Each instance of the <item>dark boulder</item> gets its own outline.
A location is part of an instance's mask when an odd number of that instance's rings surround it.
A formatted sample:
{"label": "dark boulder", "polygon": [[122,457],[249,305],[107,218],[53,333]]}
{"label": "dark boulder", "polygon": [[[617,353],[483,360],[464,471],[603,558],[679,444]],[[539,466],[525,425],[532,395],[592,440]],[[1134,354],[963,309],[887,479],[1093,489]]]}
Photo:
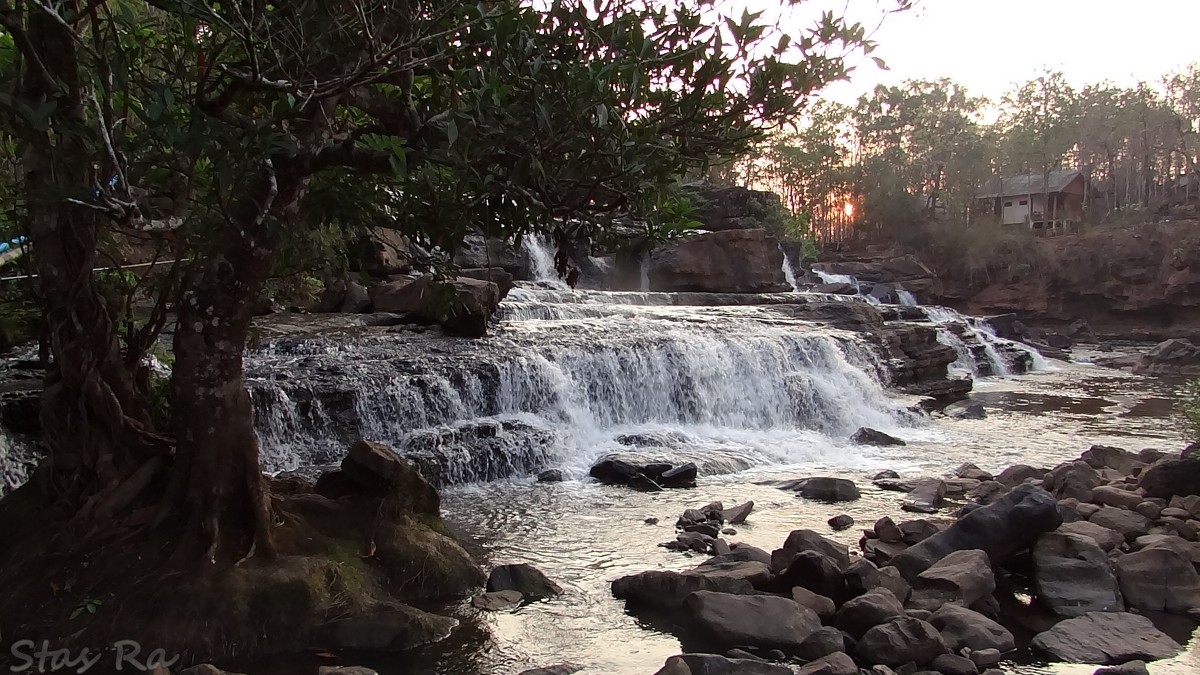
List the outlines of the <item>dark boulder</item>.
{"label": "dark boulder", "polygon": [[905,441],[876,430],[866,427],[862,427],[855,432],[851,437],[851,442],[858,445],[889,446],[902,446],[906,445]]}
{"label": "dark boulder", "polygon": [[852,501],[860,498],[860,493],[854,482],[846,479],[823,477],[813,477],[805,480],[800,484],[797,491],[800,496],[807,499],[832,502]]}
{"label": "dark boulder", "polygon": [[612,592],[615,597],[626,601],[629,606],[637,608],[643,607],[665,611],[676,611],[682,608],[685,598],[695,591],[710,591],[750,595],[756,592],[750,582],[743,578],[725,575],[711,575],[662,571],[655,570],[621,577],[612,582]]}
{"label": "dark boulder", "polygon": [[1200,458],[1190,457],[1190,458],[1162,460],[1147,468],[1140,477],[1139,484],[1148,497],[1155,497],[1167,499],[1177,496],[1200,495]]}
{"label": "dark boulder", "polygon": [[532,565],[524,563],[497,566],[491,571],[487,583],[487,591],[492,592],[512,590],[520,592],[524,597],[532,599],[550,597],[562,594],[562,588],[552,581],[543,573]]}
{"label": "dark boulder", "polygon": [[867,631],[856,645],[855,651],[861,662],[897,667],[910,663],[920,665],[927,664],[948,650],[939,632],[929,623],[910,617],[902,617],[874,627]]}
{"label": "dark boulder", "polygon": [[1035,636],[1032,642],[1033,648],[1069,663],[1118,664],[1133,660],[1155,660],[1173,657],[1182,649],[1181,645],[1157,629],[1147,617],[1123,612],[1094,612],[1059,622],[1050,629]]}
{"label": "dark boulder", "polygon": [[698,469],[695,464],[690,462],[671,469],[661,474],[661,478],[658,482],[663,488],[692,488],[696,487],[696,481],[698,473]]}
{"label": "dark boulder", "polygon": [[692,623],[718,643],[727,646],[743,645],[752,647],[794,649],[821,626],[821,621],[815,613],[787,598],[764,595],[746,595],[699,591],[688,596],[684,603],[686,612]]}
{"label": "dark boulder", "polygon": [[1090,537],[1059,530],[1041,535],[1033,549],[1034,587],[1039,601],[1060,617],[1076,617],[1092,611],[1119,611],[1124,609],[1116,578],[1104,550]]}

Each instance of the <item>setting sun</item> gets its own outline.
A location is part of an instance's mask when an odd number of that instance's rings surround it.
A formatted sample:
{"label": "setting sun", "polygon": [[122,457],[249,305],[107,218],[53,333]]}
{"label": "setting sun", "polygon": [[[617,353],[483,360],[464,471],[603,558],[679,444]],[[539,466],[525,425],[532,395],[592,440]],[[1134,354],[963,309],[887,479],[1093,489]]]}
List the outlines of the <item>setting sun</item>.
{"label": "setting sun", "polygon": [[849,202],[846,202],[843,209],[844,213],[847,218],[852,218],[855,212],[855,208],[853,204]]}

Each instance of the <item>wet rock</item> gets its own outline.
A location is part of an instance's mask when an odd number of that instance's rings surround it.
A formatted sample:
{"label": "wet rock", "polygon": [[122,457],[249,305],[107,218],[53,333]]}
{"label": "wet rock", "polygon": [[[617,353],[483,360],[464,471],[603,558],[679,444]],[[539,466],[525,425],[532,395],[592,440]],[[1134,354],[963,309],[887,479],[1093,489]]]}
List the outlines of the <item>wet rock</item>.
{"label": "wet rock", "polygon": [[561,470],[557,469],[549,469],[539,473],[537,476],[537,482],[560,482],[564,481],[564,476]]}
{"label": "wet rock", "polygon": [[974,479],[980,481],[994,481],[993,475],[981,469],[973,463],[968,462],[959,466],[955,471],[955,475],[960,478]]}
{"label": "wet rock", "polygon": [[524,597],[532,599],[552,597],[563,593],[562,588],[552,581],[535,567],[527,563],[500,565],[492,570],[487,581],[487,590],[490,592],[512,590],[521,593]]}
{"label": "wet rock", "polygon": [[1092,492],[1100,483],[1100,476],[1096,469],[1082,461],[1060,464],[1044,476],[1043,487],[1060,499],[1073,498],[1082,502],[1090,499]]}
{"label": "wet rock", "polygon": [[856,639],[860,638],[870,629],[893,619],[906,616],[904,606],[891,592],[883,588],[877,588],[849,600],[838,610],[834,619],[834,626],[846,632]]}
{"label": "wet rock", "polygon": [[959,550],[949,554],[917,576],[909,602],[912,607],[934,611],[946,604],[957,604],[968,606],[990,595],[995,589],[995,580],[987,554],[980,550]]}
{"label": "wet rock", "polygon": [[[689,573],[711,577],[724,577],[736,579],[743,579],[749,582],[756,588],[766,588],[771,578],[770,570],[766,564],[756,561],[732,561],[726,560],[714,563],[711,559],[691,570]],[[728,553],[716,558],[721,558],[729,555]]]}
{"label": "wet rock", "polygon": [[888,479],[899,479],[900,475],[892,469],[881,471],[873,476],[872,479],[874,481]]}
{"label": "wet rock", "polygon": [[862,427],[855,432],[851,437],[851,442],[858,445],[889,446],[902,446],[906,445],[905,441],[876,430],[866,427]]}
{"label": "wet rock", "polygon": [[1115,531],[1121,534],[1127,542],[1131,542],[1149,530],[1151,523],[1146,517],[1134,512],[1114,507],[1103,507],[1089,517],[1089,522]]}
{"label": "wet rock", "polygon": [[1096,469],[1110,468],[1127,475],[1132,471],[1134,465],[1138,460],[1137,456],[1132,453],[1120,448],[1100,445],[1094,445],[1081,455],[1080,459]]}
{"label": "wet rock", "polygon": [[851,528],[855,523],[854,519],[850,516],[845,514],[841,514],[828,519],[828,525],[837,532]]}
{"label": "wet rock", "polygon": [[892,518],[888,516],[885,516],[876,521],[873,529],[877,537],[884,542],[899,542],[903,540],[903,533],[900,528],[896,525]]}
{"label": "wet rock", "polygon": [[793,671],[788,667],[759,660],[743,659],[732,659],[713,654],[685,654],[670,657],[662,668],[654,675],[793,675]]}
{"label": "wet rock", "polygon": [[813,612],[789,599],[772,596],[749,596],[706,591],[698,591],[688,596],[684,603],[687,614],[697,627],[721,644],[794,649],[821,626],[820,618]]}
{"label": "wet rock", "polygon": [[841,631],[831,626],[824,626],[813,633],[796,649],[795,655],[805,661],[813,661],[835,653],[846,651],[846,642]]}
{"label": "wet rock", "polygon": [[662,474],[659,484],[665,488],[694,488],[696,485],[696,480],[698,473],[698,469],[695,464],[690,462],[667,471]]}
{"label": "wet rock", "polygon": [[830,557],[816,551],[809,550],[800,552],[793,556],[787,568],[775,578],[775,584],[780,591],[799,586],[831,599],[836,603],[840,603],[845,597],[845,585],[842,572],[834,561]]}
{"label": "wet rock", "polygon": [[991,649],[1007,652],[1016,648],[1015,637],[1010,631],[995,621],[970,609],[949,603],[935,611],[929,621],[940,633],[946,645],[951,651],[958,652],[967,647],[972,651]]}
{"label": "wet rock", "polygon": [[1000,474],[996,476],[996,481],[1009,488],[1013,488],[1022,484],[1029,480],[1040,480],[1045,476],[1046,472],[1028,465],[1017,464],[1004,469]]}
{"label": "wet rock", "polygon": [[819,501],[836,502],[850,501],[858,499],[860,495],[858,488],[851,480],[827,477],[814,477],[803,480],[798,486],[797,491],[800,497]]}
{"label": "wet rock", "polygon": [[805,665],[794,671],[798,675],[859,675],[859,669],[851,657],[841,652],[836,652]]}
{"label": "wet rock", "polygon": [[688,551],[689,550],[701,553],[707,553],[712,549],[715,539],[709,535],[698,532],[684,532],[678,534],[675,541],[662,544],[659,545],[672,550]]}
{"label": "wet rock", "polygon": [[941,528],[935,524],[925,519],[915,519],[901,522],[898,526],[902,534],[902,540],[909,545],[914,545],[940,532]]}
{"label": "wet rock", "polygon": [[863,662],[897,667],[911,662],[920,665],[929,663],[938,656],[947,652],[946,646],[937,630],[929,623],[909,617],[902,617],[874,627],[867,631],[856,644],[856,654]]}
{"label": "wet rock", "polygon": [[604,459],[592,466],[589,470],[589,475],[605,485],[625,485],[636,475],[640,472],[639,467],[619,459]]}
{"label": "wet rock", "polygon": [[846,546],[829,539],[812,530],[805,529],[791,531],[781,549],[772,552],[771,566],[773,571],[777,573],[785,569],[796,554],[803,551],[816,551],[829,557],[836,565],[840,573],[845,571],[849,564],[849,552]]}
{"label": "wet rock", "polygon": [[954,551],[977,549],[983,551],[992,564],[1001,564],[1018,552],[1030,546],[1041,533],[1056,529],[1061,523],[1056,500],[1048,493],[1034,486],[1021,485],[994,504],[981,507],[963,517],[949,527],[894,556],[890,562],[897,567],[905,578],[911,582],[922,572]]}
{"label": "wet rock", "polygon": [[767,293],[789,290],[782,272],[783,256],[778,247],[778,242],[763,229],[739,229],[693,235],[664,246],[659,246],[651,253],[648,274],[650,290],[666,292]]}
{"label": "wet rock", "polygon": [[640,492],[659,492],[663,491],[663,487],[642,473],[640,472],[631,477],[627,485],[631,488]]}
{"label": "wet rock", "polygon": [[1071,663],[1118,664],[1137,659],[1146,661],[1170,658],[1183,648],[1168,636],[1157,629],[1149,619],[1135,614],[1093,612],[1080,617],[1064,620],[1048,630],[1035,636],[1031,645],[1037,650],[1049,654],[1059,660]]}
{"label": "wet rock", "polygon": [[1034,576],[1034,588],[1040,601],[1058,616],[1075,617],[1094,611],[1119,611],[1124,609],[1116,579],[1105,551],[1091,537],[1063,532],[1061,528],[1057,531],[1044,534],[1038,540],[1033,550]]}
{"label": "wet rock", "polygon": [[478,595],[472,599],[472,605],[479,609],[490,611],[501,611],[514,608],[520,605],[524,597],[521,592],[514,590],[503,590],[501,591],[489,592]]}
{"label": "wet rock", "polygon": [[966,497],[975,503],[983,505],[987,505],[995,502],[1005,495],[1010,489],[998,481],[991,481],[984,481],[974,488],[968,491]]}
{"label": "wet rock", "polygon": [[881,575],[879,569],[870,561],[859,557],[850,564],[843,576],[846,590],[846,597],[857,597],[881,585]]}
{"label": "wet rock", "polygon": [[709,591],[750,595],[756,591],[747,579],[718,575],[709,576],[704,574],[661,571],[649,571],[618,578],[611,583],[614,597],[624,600],[632,607],[644,607],[666,611],[676,611],[682,608],[686,597],[695,591]]}
{"label": "wet rock", "polygon": [[725,521],[731,525],[736,525],[744,522],[753,509],[754,505],[754,501],[749,501],[740,505],[732,507],[728,509],[723,509],[722,515]]}
{"label": "wet rock", "polygon": [[694,532],[703,534],[714,539],[719,536],[720,533],[717,527],[706,523],[701,523],[684,526],[684,532]]}
{"label": "wet rock", "polygon": [[1114,563],[1122,594],[1129,607],[1141,610],[1185,614],[1200,607],[1200,577],[1192,561],[1174,550],[1153,547],[1120,556]]}
{"label": "wet rock", "polygon": [[729,650],[724,653],[724,656],[731,659],[745,659],[757,661],[766,661],[766,660],[742,649],[735,648]]}
{"label": "wet rock", "polygon": [[996,649],[983,649],[981,650],[974,650],[970,652],[968,657],[979,667],[985,667],[994,665],[1000,662],[1002,656],[1000,650]]}
{"label": "wet rock", "polygon": [[1091,501],[1102,506],[1109,506],[1132,510],[1136,508],[1143,501],[1143,497],[1137,493],[1111,486],[1097,486],[1091,492]]}
{"label": "wet rock", "polygon": [[1136,660],[1113,666],[1100,668],[1094,671],[1093,675],[1150,675],[1145,661]]}
{"label": "wet rock", "polygon": [[403,504],[409,506],[419,513],[438,514],[440,501],[438,493],[412,462],[399,456],[390,446],[366,440],[360,440],[351,445],[340,469],[345,475],[370,493],[380,496],[390,495],[401,499]]}
{"label": "wet rock", "polygon": [[1200,375],[1200,347],[1185,339],[1175,338],[1161,342],[1142,356],[1134,367],[1133,372],[1137,374],[1161,376],[1181,376],[1192,377]]}
{"label": "wet rock", "polygon": [[906,496],[902,503],[902,510],[920,513],[936,513],[946,492],[946,482],[936,479],[930,479],[921,482]]}
{"label": "wet rock", "polygon": [[432,614],[402,605],[386,611],[339,620],[321,626],[317,631],[321,638],[320,643],[330,648],[352,650],[379,651],[402,651],[439,641],[448,636],[458,624],[457,620]]}
{"label": "wet rock", "polygon": [[1148,497],[1171,498],[1177,496],[1200,495],[1200,458],[1162,460],[1147,468],[1140,477],[1139,484]]}
{"label": "wet rock", "polygon": [[960,401],[949,405],[942,411],[948,416],[955,419],[968,419],[977,420],[986,418],[986,412],[982,403],[969,401]]}
{"label": "wet rock", "polygon": [[973,661],[968,658],[954,654],[942,654],[934,659],[929,665],[931,669],[943,675],[977,675],[978,671],[978,667]]}
{"label": "wet rock", "polygon": [[720,563],[718,562],[744,561],[751,561],[760,562],[769,566],[771,562],[771,555],[763,550],[745,543],[736,543],[731,547],[731,551],[727,554],[711,558],[703,563],[700,566]]}
{"label": "wet rock", "polygon": [[655,517],[649,517],[644,520],[644,524],[651,525],[656,525],[659,523],[659,519]]}
{"label": "wet rock", "polygon": [[816,613],[823,621],[827,621],[833,617],[836,611],[836,606],[833,600],[825,596],[820,595],[808,589],[801,586],[792,587],[791,594],[794,601]]}

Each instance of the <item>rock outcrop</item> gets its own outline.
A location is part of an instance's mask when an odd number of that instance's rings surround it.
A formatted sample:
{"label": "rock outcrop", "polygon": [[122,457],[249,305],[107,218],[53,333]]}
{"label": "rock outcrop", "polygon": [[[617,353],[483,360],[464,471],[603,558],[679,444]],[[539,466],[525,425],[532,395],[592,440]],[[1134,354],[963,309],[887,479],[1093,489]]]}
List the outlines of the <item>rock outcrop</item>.
{"label": "rock outcrop", "polygon": [[651,290],[667,292],[769,293],[791,291],[782,272],[783,256],[778,247],[778,242],[763,229],[731,230],[694,235],[655,250],[651,254],[648,274]]}

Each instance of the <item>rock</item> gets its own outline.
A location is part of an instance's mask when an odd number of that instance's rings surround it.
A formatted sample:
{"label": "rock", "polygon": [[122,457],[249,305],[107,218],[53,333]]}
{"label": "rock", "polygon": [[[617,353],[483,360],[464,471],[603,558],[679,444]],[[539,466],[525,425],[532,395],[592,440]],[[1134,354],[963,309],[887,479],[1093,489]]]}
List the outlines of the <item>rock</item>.
{"label": "rock", "polygon": [[606,458],[589,468],[589,475],[601,483],[608,485],[625,485],[636,475],[640,472],[640,468],[623,460],[612,458]]}
{"label": "rock", "polygon": [[900,528],[896,525],[892,518],[887,515],[877,520],[873,528],[875,533],[879,539],[885,542],[899,542],[903,540],[903,533]]}
{"label": "rock", "polygon": [[701,566],[730,561],[753,561],[760,562],[769,566],[771,562],[771,555],[765,551],[756,547],[743,543],[734,543],[729,553],[721,556],[717,556],[708,560],[701,564]]}
{"label": "rock", "polygon": [[898,570],[892,566],[887,566],[879,570],[879,586],[890,590],[902,603],[907,601],[911,594],[911,586],[900,574]]}
{"label": "rock", "polygon": [[934,611],[946,604],[957,604],[968,606],[989,595],[995,590],[995,580],[987,554],[980,550],[959,550],[949,554],[917,576],[909,602],[912,607]]}
{"label": "rock", "polygon": [[902,538],[905,544],[914,545],[940,532],[941,528],[929,521],[924,519],[916,519],[901,522],[898,526],[902,534]]}
{"label": "rock", "polygon": [[414,463],[400,456],[387,445],[365,440],[360,440],[351,445],[341,465],[341,470],[347,477],[370,493],[379,496],[389,495],[400,498],[403,505],[411,507],[415,512],[433,515],[439,514],[440,499],[436,490],[424,477]]}
{"label": "rock", "polygon": [[1124,542],[1124,534],[1089,521],[1077,521],[1079,522],[1066,523],[1058,528],[1057,532],[1084,536],[1092,539],[1106,552],[1113,550]]}
{"label": "rock", "polygon": [[805,665],[794,671],[796,675],[859,675],[859,669],[851,657],[841,652],[836,652]]}
{"label": "rock", "polygon": [[1164,548],[1174,551],[1195,565],[1200,565],[1200,544],[1190,542],[1172,534],[1157,534],[1140,537],[1135,541],[1135,546],[1139,548]]}
{"label": "rock", "polygon": [[1168,507],[1161,510],[1160,517],[1165,518],[1174,518],[1186,520],[1192,518],[1192,514],[1188,511],[1184,509],[1173,507]]}
{"label": "rock", "polygon": [[1085,519],[1089,518],[1096,513],[1102,508],[1101,506],[1089,503],[1081,503],[1076,506],[1076,510],[1079,515]]}
{"label": "rock", "polygon": [[501,611],[513,608],[520,605],[524,597],[519,591],[513,590],[500,590],[502,591],[489,592],[478,595],[472,599],[472,605],[477,608],[489,611]]}
{"label": "rock", "polygon": [[986,418],[986,412],[982,403],[969,401],[960,401],[947,406],[942,410],[946,415],[955,419],[970,419],[975,420]]}
{"label": "rock", "polygon": [[739,229],[693,235],[656,249],[651,253],[648,274],[650,290],[661,292],[768,293],[790,290],[782,272],[783,256],[778,247],[778,242],[763,229]]}
{"label": "rock", "polygon": [[954,472],[957,477],[977,480],[982,481],[994,481],[993,475],[981,469],[973,463],[968,462],[959,466]]}
{"label": "rock", "polygon": [[845,514],[841,514],[831,518],[827,521],[829,526],[836,531],[841,531],[851,528],[855,523],[854,519],[850,516]]}
{"label": "rock", "polygon": [[539,473],[537,476],[537,482],[560,482],[564,481],[564,476],[561,470],[557,469],[549,469]]}
{"label": "rock", "polygon": [[808,550],[795,555],[786,569],[775,578],[776,590],[787,590],[797,586],[806,588],[815,593],[829,598],[839,604],[845,597],[845,585],[842,572],[837,565],[830,557],[816,551]]}
{"label": "rock", "polygon": [[695,532],[703,534],[714,539],[719,536],[720,532],[716,526],[705,523],[689,525],[684,527],[684,532]]}
{"label": "rock", "polygon": [[1133,508],[1134,511],[1153,521],[1159,519],[1163,510],[1161,506],[1153,502],[1147,501],[1143,501]]}
{"label": "rock", "polygon": [[983,505],[987,505],[993,503],[1005,495],[1010,489],[996,480],[991,481],[984,481],[974,488],[969,491],[966,496],[974,502]]}
{"label": "rock", "polygon": [[[725,561],[713,563],[711,559],[693,569],[689,573],[712,577],[719,576],[747,580],[756,588],[766,588],[771,578],[769,567],[764,563],[757,561]],[[724,558],[730,554],[725,554],[714,558]]]}
{"label": "rock", "polygon": [[921,513],[936,513],[946,492],[946,482],[936,479],[930,479],[921,482],[903,500],[901,508],[906,511]]}
{"label": "rock", "polygon": [[1132,472],[1134,463],[1138,461],[1137,456],[1123,449],[1109,446],[1094,445],[1081,455],[1080,459],[1096,469],[1110,468],[1126,475]]}
{"label": "rock", "polygon": [[722,517],[729,525],[736,525],[744,522],[753,509],[754,505],[754,501],[749,501],[740,505],[722,510]]}
{"label": "rock", "polygon": [[1100,668],[1094,671],[1093,675],[1150,675],[1145,661],[1136,660],[1124,663],[1117,666],[1106,667]]}
{"label": "rock", "polygon": [[974,650],[969,653],[969,659],[979,667],[985,667],[994,665],[1000,662],[1002,655],[1000,650],[989,648],[990,649]]}
{"label": "rock", "polygon": [[847,597],[855,597],[863,594],[881,585],[881,575],[879,569],[870,561],[859,557],[850,564],[843,576]]}
{"label": "rock", "polygon": [[1034,486],[1021,485],[995,503],[972,511],[947,528],[898,554],[890,560],[910,583],[922,572],[954,551],[976,549],[982,550],[993,564],[1002,564],[1014,554],[1028,547],[1041,533],[1055,529],[1062,524],[1056,501],[1050,494]]}
{"label": "rock", "polygon": [[871,560],[878,566],[882,566],[889,565],[892,559],[907,549],[907,545],[902,542],[887,542],[877,539],[863,539],[862,544],[864,556]]}
{"label": "rock", "polygon": [[1200,374],[1200,348],[1185,339],[1175,338],[1161,342],[1140,358],[1132,371],[1136,374],[1162,376],[1177,376],[1194,377]]}
{"label": "rock", "polygon": [[340,650],[387,651],[403,651],[442,640],[449,635],[458,624],[457,620],[424,612],[411,607],[399,605],[388,610],[334,621],[318,627],[319,642],[329,648]]}
{"label": "rock", "polygon": [[488,592],[511,590],[520,592],[524,597],[532,599],[552,597],[563,593],[562,588],[548,578],[538,569],[527,563],[500,565],[492,570],[487,581],[487,588]]}
{"label": "rock", "polygon": [[765,661],[767,660],[742,649],[735,648],[729,650],[724,653],[724,656],[731,659],[745,659],[757,661]]}
{"label": "rock", "polygon": [[912,662],[919,665],[928,663],[948,650],[938,631],[929,623],[909,617],[902,617],[874,627],[867,631],[857,643],[855,652],[864,663],[879,664],[895,667]]}
{"label": "rock", "polygon": [[788,649],[797,648],[822,625],[817,614],[790,599],[763,595],[751,596],[705,591],[698,591],[688,596],[684,603],[687,614],[695,625],[718,642],[725,645],[747,645],[755,647],[776,647]]}
{"label": "rock", "polygon": [[1185,614],[1200,607],[1200,576],[1191,560],[1177,552],[1166,548],[1152,547],[1120,556],[1114,563],[1122,594],[1129,607],[1141,610]]}
{"label": "rock", "polygon": [[931,669],[943,675],[977,675],[978,671],[978,667],[971,659],[954,654],[942,654],[934,659],[929,665]]}
{"label": "rock", "polygon": [[638,471],[628,482],[628,487],[640,492],[661,492],[664,488],[643,473]]}
{"label": "rock", "polygon": [[1089,518],[1089,522],[1115,531],[1121,534],[1130,543],[1149,530],[1151,523],[1147,518],[1135,512],[1113,507],[1103,507]]}
{"label": "rock", "polygon": [[698,654],[686,654],[670,657],[662,668],[654,675],[793,675],[793,671],[787,667],[759,660],[743,659],[732,659],[713,654]]}
{"label": "rock", "polygon": [[693,463],[690,462],[677,467],[663,473],[658,483],[665,488],[694,488],[696,485],[696,480],[698,473],[698,467]]}
{"label": "rock", "polygon": [[360,313],[367,312],[371,307],[371,300],[367,289],[362,285],[353,281],[345,283],[344,292],[338,311],[342,313]]}
{"label": "rock", "polygon": [[842,631],[830,626],[825,626],[818,629],[805,640],[795,652],[797,657],[805,661],[813,661],[838,652],[846,651],[846,643]]}
{"label": "rock", "polygon": [[1200,518],[1200,496],[1194,495],[1182,496],[1184,495],[1178,495],[1170,498],[1169,506],[1184,510],[1190,513],[1192,518]]}
{"label": "rock", "polygon": [[772,552],[771,570],[778,573],[787,568],[793,556],[802,551],[816,551],[829,557],[836,565],[840,573],[846,570],[850,561],[847,547],[824,537],[812,530],[804,529],[790,532],[782,548]]}
{"label": "rock", "polygon": [[1200,458],[1193,457],[1184,459],[1169,459],[1160,461],[1147,468],[1140,476],[1139,484],[1148,497],[1170,498],[1178,496],[1200,495]]}
{"label": "rock", "polygon": [[1122,611],[1124,607],[1115,577],[1106,553],[1092,537],[1064,532],[1060,530],[1044,534],[1039,538],[1033,550],[1034,586],[1038,599],[1059,617],[1074,617],[1095,611]]}
{"label": "rock", "polygon": [[888,469],[879,472],[872,477],[872,481],[887,479],[899,479],[900,475],[893,470]]}
{"label": "rock", "polygon": [[833,622],[836,627],[844,631],[856,639],[860,638],[870,629],[893,619],[906,616],[904,606],[891,592],[883,588],[877,588],[845,602],[837,612]]}
{"label": "rock", "polygon": [[511,289],[515,287],[514,278],[512,274],[501,268],[497,267],[485,268],[474,268],[460,269],[457,276],[476,279],[484,281],[489,281],[496,284],[501,293],[501,297],[505,297]]}
{"label": "rock", "polygon": [[929,621],[938,630],[950,651],[959,652],[966,647],[973,651],[991,649],[1007,652],[1016,648],[1015,638],[1011,632],[995,621],[970,609],[949,603],[935,611]]}
{"label": "rock", "polygon": [[847,479],[824,477],[812,477],[804,480],[799,486],[798,492],[799,496],[808,499],[831,502],[841,502],[859,499],[860,495],[858,488],[853,482]]}
{"label": "rock", "polygon": [[1143,497],[1139,494],[1111,486],[1097,486],[1091,492],[1091,501],[1097,504],[1133,510],[1143,501]]}
{"label": "rock", "polygon": [[907,444],[904,441],[879,431],[866,427],[862,427],[855,432],[851,437],[851,442],[858,445],[891,446],[903,446]]}
{"label": "rock", "polygon": [[429,274],[415,279],[404,279],[383,284],[373,289],[372,303],[376,312],[389,312],[406,313],[427,321],[439,323],[448,334],[469,337],[481,337],[485,335],[489,319],[498,307],[502,296],[496,283],[463,277],[450,280],[438,280]]}
{"label": "rock", "polygon": [[648,525],[656,525],[659,523],[659,519],[655,517],[647,517],[643,522]]}
{"label": "rock", "polygon": [[318,675],[378,675],[377,671],[373,669],[359,666],[321,666],[318,670]]}
{"label": "rock", "polygon": [[180,672],[180,675],[242,675],[228,671],[222,670],[210,664],[199,664],[185,669]]}
{"label": "rock", "polygon": [[836,606],[833,600],[825,596],[820,595],[809,590],[801,586],[796,586],[791,589],[791,594],[794,601],[817,614],[824,621],[831,619],[835,614],[836,610]]}
{"label": "rock", "polygon": [[676,611],[682,608],[685,598],[693,592],[704,590],[726,593],[753,594],[755,589],[747,579],[720,575],[708,575],[692,573],[682,573],[656,570],[620,577],[612,582],[612,592],[615,597],[626,601],[629,606],[644,607],[666,611]]}
{"label": "rock", "polygon": [[1172,657],[1182,649],[1180,645],[1156,628],[1150,620],[1142,616],[1123,612],[1117,613],[1095,612],[1062,621],[1050,629],[1035,636],[1032,642],[1034,648],[1065,662],[1099,664],[1118,664],[1137,659],[1150,661]]}
{"label": "rock", "polygon": [[1018,464],[1004,469],[1000,474],[996,476],[996,481],[1009,488],[1013,488],[1026,482],[1027,480],[1034,479],[1040,480],[1045,476],[1046,472],[1028,465]]}
{"label": "rock", "polygon": [[1076,461],[1059,465],[1045,475],[1042,487],[1060,499],[1073,498],[1082,502],[1090,499],[1092,492],[1100,483],[1100,476],[1096,469],[1082,461]]}

